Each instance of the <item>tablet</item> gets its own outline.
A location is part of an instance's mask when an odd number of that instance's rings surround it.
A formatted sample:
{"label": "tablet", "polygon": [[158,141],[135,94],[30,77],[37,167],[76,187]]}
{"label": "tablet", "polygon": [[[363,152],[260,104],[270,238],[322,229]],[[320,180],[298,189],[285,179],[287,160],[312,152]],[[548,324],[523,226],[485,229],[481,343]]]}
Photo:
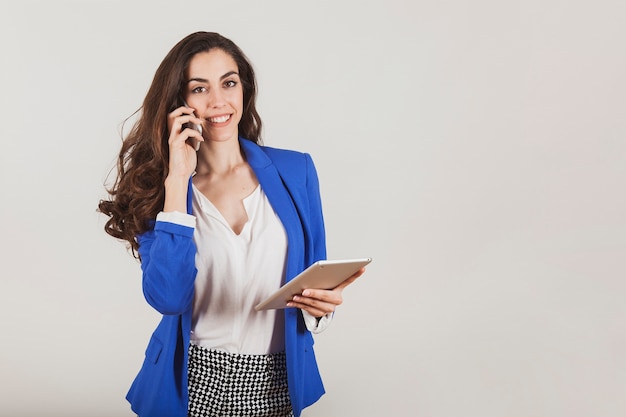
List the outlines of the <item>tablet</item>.
{"label": "tablet", "polygon": [[301,294],[304,289],[332,289],[355,273],[364,266],[371,262],[372,258],[361,258],[357,259],[331,260],[322,260],[314,263],[279,289],[264,301],[255,306],[255,310],[259,311],[269,309],[281,309],[288,308],[286,304],[292,300],[294,295]]}

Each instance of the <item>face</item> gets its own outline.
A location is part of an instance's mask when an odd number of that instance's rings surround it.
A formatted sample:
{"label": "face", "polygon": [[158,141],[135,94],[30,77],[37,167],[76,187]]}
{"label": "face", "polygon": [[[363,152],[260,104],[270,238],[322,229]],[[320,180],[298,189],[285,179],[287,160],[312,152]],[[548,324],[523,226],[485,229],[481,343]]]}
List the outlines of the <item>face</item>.
{"label": "face", "polygon": [[187,83],[184,92],[188,106],[194,109],[196,116],[204,120],[203,129],[203,136],[208,140],[222,142],[230,140],[237,140],[238,134],[238,124],[242,117],[243,105],[243,88],[238,72],[238,66],[231,56],[220,49],[213,49],[207,52],[198,53],[191,59],[187,73],[185,74]]}

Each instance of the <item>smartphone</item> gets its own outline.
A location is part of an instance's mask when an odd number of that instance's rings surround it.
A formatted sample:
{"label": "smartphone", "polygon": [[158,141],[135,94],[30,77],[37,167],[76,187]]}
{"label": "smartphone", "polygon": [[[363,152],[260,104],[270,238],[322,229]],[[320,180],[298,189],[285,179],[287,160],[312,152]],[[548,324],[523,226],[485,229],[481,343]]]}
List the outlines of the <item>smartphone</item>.
{"label": "smartphone", "polygon": [[[187,128],[191,128],[197,130],[201,135],[203,131],[201,124],[195,124],[188,122],[190,123],[185,123],[182,127],[183,129]],[[194,148],[197,152],[198,151],[200,147],[201,141],[194,138],[189,138],[188,141]],[[182,100],[184,106],[190,108],[190,107],[186,102],[185,100]],[[195,116],[195,111],[194,114]]]}

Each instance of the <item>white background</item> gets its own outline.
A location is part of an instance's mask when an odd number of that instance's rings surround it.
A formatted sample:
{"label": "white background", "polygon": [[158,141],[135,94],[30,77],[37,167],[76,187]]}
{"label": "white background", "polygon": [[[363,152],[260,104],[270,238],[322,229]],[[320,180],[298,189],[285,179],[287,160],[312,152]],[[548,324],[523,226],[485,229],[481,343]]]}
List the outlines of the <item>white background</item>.
{"label": "white background", "polygon": [[329,258],[372,256],[374,260],[364,277],[345,291],[346,300],[328,331],[315,338],[318,358],[328,393],[303,416],[533,417],[626,416],[626,81],[626,3],[622,1],[493,0],[263,1],[257,2],[73,1],[3,1],[0,16],[0,140],[1,238],[0,323],[0,415],[10,417],[132,416],[124,396],[143,359],[144,348],[159,316],[142,300],[139,266],[121,243],[103,233],[104,217],[95,210],[120,145],[120,124],[140,106],[158,64],[177,41],[196,30],[217,31],[237,42],[255,65],[259,81],[259,110],[265,124],[265,144],[311,152],[319,171],[327,223]]}

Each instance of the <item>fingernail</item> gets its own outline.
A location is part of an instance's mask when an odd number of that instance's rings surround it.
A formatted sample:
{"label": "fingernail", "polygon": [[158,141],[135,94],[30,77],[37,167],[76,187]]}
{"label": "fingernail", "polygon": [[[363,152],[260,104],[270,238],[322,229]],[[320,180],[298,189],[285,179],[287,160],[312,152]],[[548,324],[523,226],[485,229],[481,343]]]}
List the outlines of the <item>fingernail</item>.
{"label": "fingernail", "polygon": [[308,290],[304,290],[302,294],[304,296],[308,296],[310,295],[310,291]]}

